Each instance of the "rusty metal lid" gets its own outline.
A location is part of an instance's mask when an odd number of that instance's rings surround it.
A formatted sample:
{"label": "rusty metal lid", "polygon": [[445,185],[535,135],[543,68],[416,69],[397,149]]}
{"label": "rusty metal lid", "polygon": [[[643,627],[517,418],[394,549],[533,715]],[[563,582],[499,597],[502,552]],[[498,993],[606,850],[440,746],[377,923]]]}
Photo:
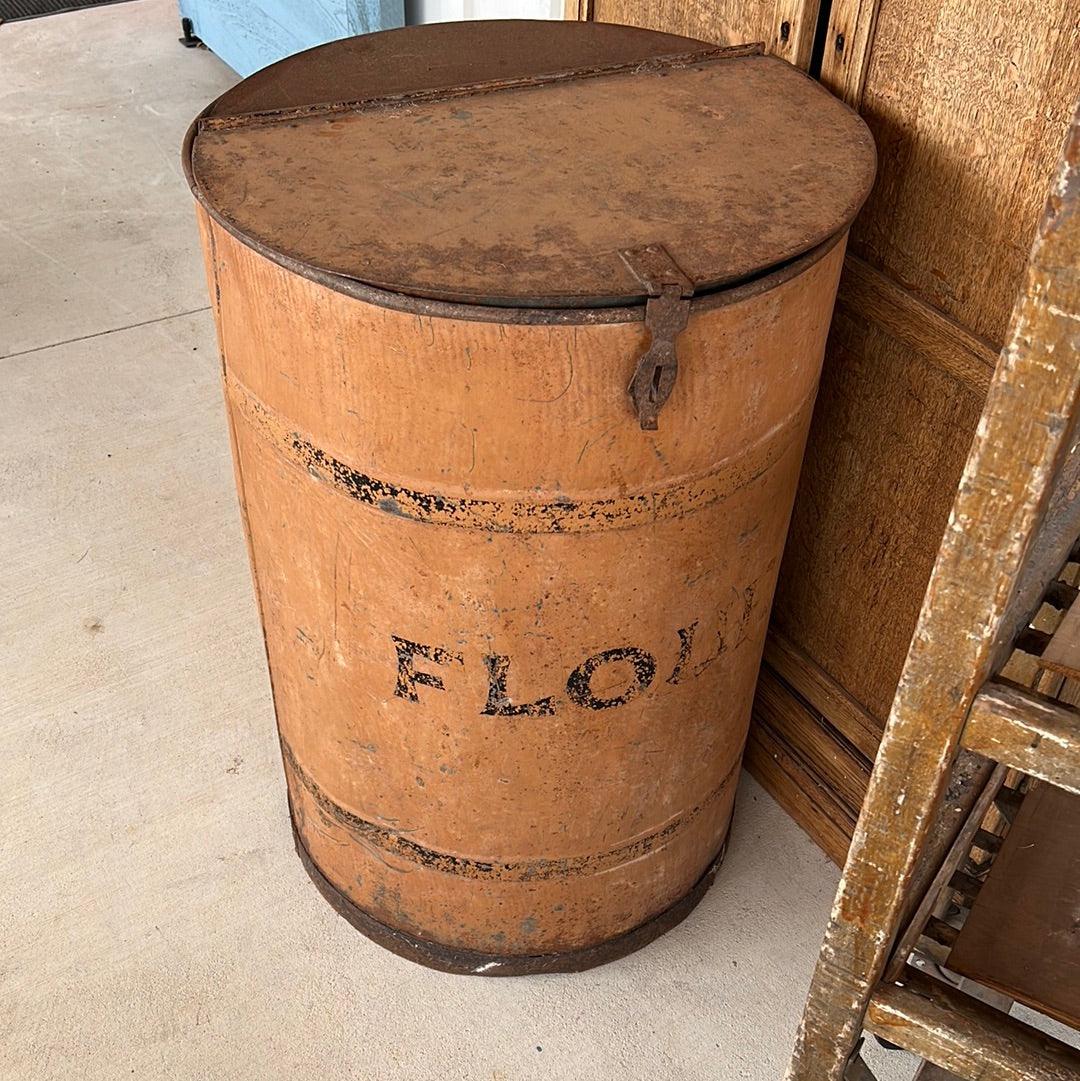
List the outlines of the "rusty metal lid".
{"label": "rusty metal lid", "polygon": [[695,295],[753,278],[805,253],[847,227],[869,192],[876,164],[872,138],[858,116],[807,76],[753,46],[723,49],[671,35],[593,23],[475,22],[411,28],[337,42],[292,57],[241,82],[201,114],[189,139],[187,165],[194,192],[216,219],[259,249],[316,272],[406,295],[484,305],[569,308],[641,303],[650,290],[627,250],[660,247],[673,261]]}

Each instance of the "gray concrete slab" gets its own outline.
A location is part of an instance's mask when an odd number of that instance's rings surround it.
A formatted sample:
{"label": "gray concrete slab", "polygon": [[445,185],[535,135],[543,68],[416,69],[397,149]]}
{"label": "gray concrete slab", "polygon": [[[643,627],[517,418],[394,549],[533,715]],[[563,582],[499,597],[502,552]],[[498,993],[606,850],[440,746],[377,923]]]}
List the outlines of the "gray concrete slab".
{"label": "gray concrete slab", "polygon": [[13,1079],[322,1078],[499,1081],[514,1079],[776,1079],[783,1071],[838,873],[755,783],[743,778],[732,850],[714,888],[687,922],[637,955],[586,974],[511,980],[463,979],[423,970],[378,949],[335,916],[310,886],[292,852],[263,654],[234,496],[212,330],[189,200],[175,160],[187,119],[233,78],[211,54],[181,50],[171,0],[137,2],[0,27],[0,114],[8,156],[0,177],[0,268],[7,273],[0,319],[0,687],[0,1077]]}
{"label": "gray concrete slab", "polygon": [[4,25],[0,66],[0,138],[5,166],[0,170],[0,294],[4,299],[4,319],[0,329],[0,356],[206,306],[206,295],[189,200],[184,198],[178,150],[184,132],[196,112],[237,78],[207,50],[183,50],[177,42],[179,17],[172,5],[139,2]]}

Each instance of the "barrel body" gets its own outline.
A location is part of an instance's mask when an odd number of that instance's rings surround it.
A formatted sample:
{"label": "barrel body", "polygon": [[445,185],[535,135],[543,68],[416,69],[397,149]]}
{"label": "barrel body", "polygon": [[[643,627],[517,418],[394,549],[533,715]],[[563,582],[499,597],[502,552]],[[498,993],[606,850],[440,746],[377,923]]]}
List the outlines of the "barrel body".
{"label": "barrel body", "polygon": [[446,304],[409,311],[368,289],[350,295],[271,261],[200,211],[222,354],[236,471],[265,636],[292,816],[301,855],[338,908],[389,945],[441,967],[497,972],[562,967],[560,957],[589,963],[682,910],[710,873],[725,843],[771,600],[806,437],[843,251],[843,237],[751,285],[695,301],[679,341],[679,376],[657,432],[640,429],[625,390],[648,339],[640,308],[572,313],[472,311]]}

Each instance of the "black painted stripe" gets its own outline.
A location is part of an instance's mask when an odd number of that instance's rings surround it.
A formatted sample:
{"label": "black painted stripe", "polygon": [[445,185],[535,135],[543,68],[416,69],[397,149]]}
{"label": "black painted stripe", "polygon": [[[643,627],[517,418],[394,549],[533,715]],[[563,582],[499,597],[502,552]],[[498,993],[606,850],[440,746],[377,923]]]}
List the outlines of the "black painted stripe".
{"label": "black painted stripe", "polygon": [[497,500],[424,492],[368,475],[324,451],[233,379],[229,384],[235,410],[253,429],[313,477],[354,500],[390,515],[416,522],[493,532],[520,533],[573,533],[630,528],[655,521],[683,517],[722,500],[756,482],[769,471],[801,435],[812,402],[808,402],[762,440],[706,474],[631,494],[582,501],[567,497],[551,501]]}
{"label": "black painted stripe", "polygon": [[[301,766],[289,744],[282,738],[281,745],[287,769],[308,793],[322,812],[358,839],[396,857],[429,869],[473,879],[508,881],[538,881],[595,874],[633,861],[660,847],[686,828],[724,794],[739,770],[738,758],[717,787],[698,804],[677,816],[658,830],[605,852],[578,856],[509,861],[483,860],[450,854],[422,845],[404,834],[359,816],[336,803]],[[303,830],[302,811],[298,820]],[[294,809],[301,811],[294,800]]]}

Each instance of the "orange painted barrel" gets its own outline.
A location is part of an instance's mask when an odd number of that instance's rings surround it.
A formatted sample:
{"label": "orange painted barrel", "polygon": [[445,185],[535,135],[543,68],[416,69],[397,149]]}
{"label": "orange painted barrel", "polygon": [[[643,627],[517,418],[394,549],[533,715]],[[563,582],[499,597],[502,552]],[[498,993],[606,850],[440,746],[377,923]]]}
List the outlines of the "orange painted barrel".
{"label": "orange painted barrel", "polygon": [[436,968],[493,975],[583,968],[634,949],[684,917],[711,881],[724,850],[763,642],[850,222],[872,183],[875,151],[863,122],[813,81],[753,46],[728,49],[627,27],[517,22],[417,27],[333,43],[260,71],[208,107],[190,131],[184,158],[198,206],[220,346],[236,473],[268,656],[296,846],[318,888],[355,926],[390,948]]}

